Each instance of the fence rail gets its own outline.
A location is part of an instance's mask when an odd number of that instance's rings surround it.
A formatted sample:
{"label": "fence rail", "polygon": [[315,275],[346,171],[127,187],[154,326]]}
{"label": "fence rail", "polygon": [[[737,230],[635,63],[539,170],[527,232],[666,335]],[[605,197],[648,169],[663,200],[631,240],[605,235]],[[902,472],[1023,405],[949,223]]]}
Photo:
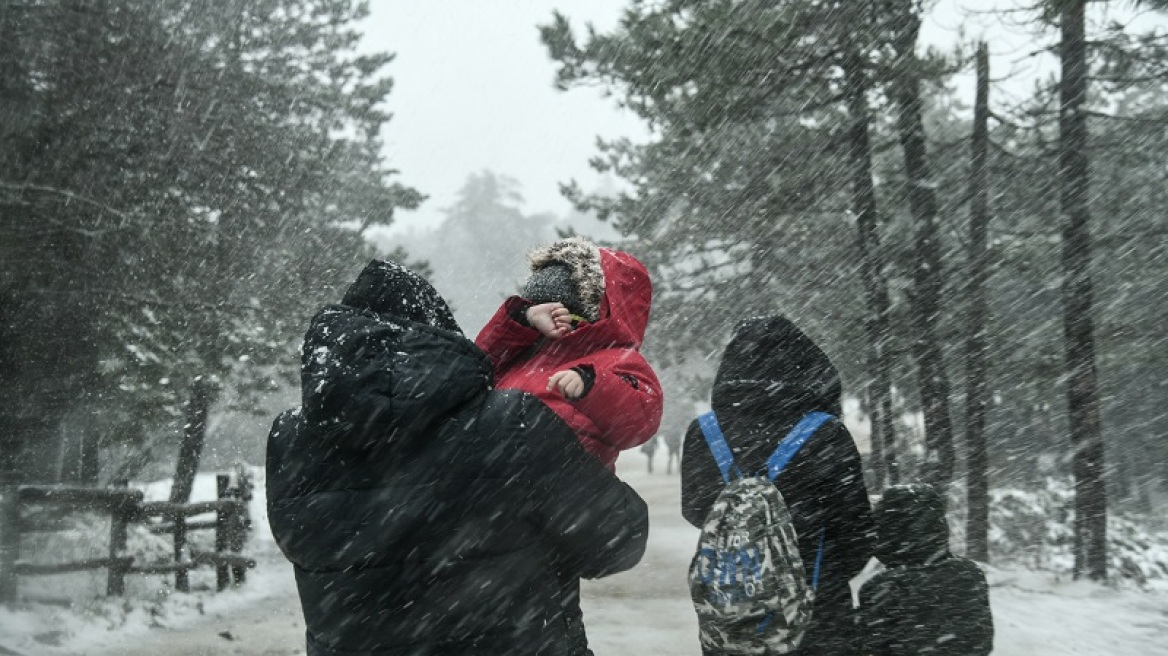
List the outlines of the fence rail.
{"label": "fence rail", "polygon": [[107,510],[113,512],[123,511],[126,506],[141,504],[144,496],[141,490],[124,489],[117,487],[109,488],[62,486],[43,486],[21,485],[17,487],[19,499],[22,503],[33,504],[68,506],[72,511],[91,510]]}
{"label": "fence rail", "polygon": [[[193,503],[144,502],[142,491],[128,489],[127,481],[120,481],[110,488],[24,485],[0,487],[0,602],[9,603],[18,599],[19,577],[48,575],[107,568],[107,595],[124,595],[125,575],[174,573],[176,591],[189,592],[189,571],[203,566],[215,567],[218,590],[245,582],[247,570],[255,567],[254,560],[241,555],[250,522],[248,511],[251,483],[241,471],[233,483],[231,475],[221,474],[216,477],[218,500]],[[107,556],[60,563],[34,563],[21,559],[21,534],[50,532],[53,527],[27,521],[23,516],[23,509],[33,506],[62,508],[68,513],[94,511],[110,514],[110,532]],[[141,563],[133,556],[126,554],[129,526],[140,523],[153,533],[171,534],[173,538],[173,561]],[[215,530],[215,551],[201,551],[187,547],[187,533],[196,530]],[[214,520],[188,522],[186,518],[215,513]]]}
{"label": "fence rail", "polygon": [[33,563],[19,560],[14,563],[14,570],[17,575],[24,576],[46,575],[105,568],[128,568],[134,561],[133,557],[126,556],[115,558],[101,558],[89,559],[71,562],[46,564],[42,563]]}

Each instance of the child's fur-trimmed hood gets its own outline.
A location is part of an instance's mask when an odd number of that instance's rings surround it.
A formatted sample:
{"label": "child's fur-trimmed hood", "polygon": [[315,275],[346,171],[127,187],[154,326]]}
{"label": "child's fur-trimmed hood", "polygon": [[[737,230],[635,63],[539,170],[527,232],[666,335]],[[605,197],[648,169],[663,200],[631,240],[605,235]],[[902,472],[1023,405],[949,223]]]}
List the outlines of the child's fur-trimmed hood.
{"label": "child's fur-trimmed hood", "polygon": [[624,345],[639,348],[644,338],[651,311],[652,286],[648,271],[645,266],[629,253],[599,246],[584,237],[570,237],[535,249],[527,255],[532,271],[560,262],[569,269],[584,310],[581,314],[591,325],[584,332],[592,335],[587,339],[613,346]]}

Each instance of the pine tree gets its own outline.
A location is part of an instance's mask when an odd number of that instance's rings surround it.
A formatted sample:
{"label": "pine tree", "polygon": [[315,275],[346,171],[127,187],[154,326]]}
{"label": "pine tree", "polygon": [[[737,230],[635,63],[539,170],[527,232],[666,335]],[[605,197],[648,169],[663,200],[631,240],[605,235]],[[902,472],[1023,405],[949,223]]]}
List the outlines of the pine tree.
{"label": "pine tree", "polygon": [[919,7],[914,0],[901,0],[896,8],[901,22],[893,45],[898,55],[897,78],[892,82],[891,93],[897,104],[897,120],[908,186],[907,194],[914,223],[914,251],[912,312],[914,332],[913,348],[918,370],[919,385],[926,437],[924,480],[940,490],[950,482],[954,471],[954,447],[949,403],[950,389],[938,328],[940,318],[944,276],[938,219],[938,203],[935,190],[936,182],[930,168],[923,122],[919,67],[915,53],[920,25]]}
{"label": "pine tree", "polygon": [[336,289],[372,252],[356,230],[392,221],[394,208],[417,206],[420,194],[393,181],[381,159],[378,132],[389,116],[380,108],[391,84],[377,72],[391,59],[386,55],[357,56],[355,24],[366,12],[363,4],[337,0],[266,0],[262,2],[167,0],[151,3],[112,0],[94,2],[11,2],[0,18],[0,31],[14,38],[0,55],[0,85],[26,120],[12,127],[0,165],[0,245],[21,255],[0,264],[0,314],[6,318],[0,358],[11,375],[2,384],[7,399],[22,399],[22,413],[4,413],[0,468],[40,478],[52,473],[36,469],[38,451],[51,446],[56,426],[67,413],[86,412],[108,446],[127,445],[139,463],[164,449],[181,421],[188,396],[214,404],[218,382],[229,376],[268,385],[274,366],[293,362],[293,343],[311,306],[335,298]]}
{"label": "pine tree", "polygon": [[516,180],[488,171],[469,175],[452,207],[447,209],[445,218],[437,229],[442,236],[441,242],[432,239],[430,248],[416,251],[431,263],[435,273],[433,282],[451,306],[461,326],[473,338],[507,296],[515,294],[529,271],[526,256],[527,251],[555,237],[545,217],[525,215],[520,208],[522,200]]}
{"label": "pine tree", "polygon": [[861,271],[868,311],[865,323],[867,334],[869,393],[872,456],[871,460],[877,491],[896,483],[899,477],[892,406],[891,365],[889,360],[890,306],[879,231],[879,215],[874,186],[870,131],[870,115],[867,97],[869,86],[865,59],[854,49],[844,61],[843,69],[846,82],[848,109],[851,121],[852,201],[857,227],[857,243],[862,256]]}
{"label": "pine tree", "polygon": [[[860,39],[841,26],[870,21],[874,13],[867,3],[823,2],[746,3],[725,1],[708,3],[632,4],[617,31],[607,34],[592,33],[579,45],[562,16],[543,29],[543,38],[558,65],[561,86],[584,82],[605,84],[654,128],[655,138],[643,146],[620,141],[603,144],[599,166],[634,183],[636,191],[613,199],[572,194],[581,206],[612,218],[622,232],[633,237],[661,285],[655,303],[655,333],[646,344],[667,352],[666,363],[707,356],[742,313],[785,312],[840,354],[873,350],[863,315],[863,280],[882,282],[861,270],[862,250],[873,234],[859,231],[855,239],[840,240],[840,230],[852,230],[853,149],[849,138],[858,122],[848,119],[847,90],[837,74],[849,52],[880,52],[873,44],[888,36],[889,28],[873,22],[872,36]],[[878,379],[848,355],[839,359],[847,379]],[[875,72],[883,67],[876,61],[865,65]],[[864,213],[863,230],[872,225]]]}
{"label": "pine tree", "polygon": [[1085,0],[1063,1],[1059,10],[1061,41],[1059,52],[1062,64],[1059,113],[1059,168],[1060,198],[1063,217],[1063,313],[1066,362],[1069,379],[1067,393],[1076,495],[1075,508],[1075,575],[1100,580],[1107,578],[1106,518],[1107,514],[1103,443],[1095,349],[1091,260],[1090,212],[1088,202],[1090,190],[1086,107],[1088,71],[1085,20]]}
{"label": "pine tree", "polygon": [[976,59],[976,93],[971,140],[969,257],[967,276],[967,311],[968,331],[966,341],[966,409],[965,416],[967,517],[966,530],[966,556],[984,562],[989,560],[988,530],[989,526],[988,470],[985,427],[989,391],[986,373],[987,339],[987,311],[986,284],[989,274],[988,227],[989,222],[987,166],[989,143],[989,56],[986,42],[978,44]]}

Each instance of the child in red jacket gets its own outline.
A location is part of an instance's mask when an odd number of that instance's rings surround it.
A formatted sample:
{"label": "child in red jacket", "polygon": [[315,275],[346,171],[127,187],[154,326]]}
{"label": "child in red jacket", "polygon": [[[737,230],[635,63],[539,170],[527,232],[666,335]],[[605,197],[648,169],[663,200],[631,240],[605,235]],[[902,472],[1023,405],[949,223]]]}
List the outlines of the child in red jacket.
{"label": "child in red jacket", "polygon": [[663,399],[658,379],[639,351],[649,318],[652,288],[646,268],[629,254],[597,246],[582,238],[573,236],[529,253],[532,273],[519,295],[508,298],[478,335],[476,343],[494,363],[496,388],[524,390],[538,397],[573,428],[585,449],[613,469],[619,452],[641,445],[657,432],[661,420]]}
{"label": "child in red jacket", "polygon": [[[651,283],[646,268],[628,253],[602,248],[582,238],[567,238],[528,254],[532,273],[519,295],[508,298],[478,335],[476,343],[490,358],[494,366],[496,388],[522,390],[537,396],[571,427],[584,447],[613,470],[619,452],[642,445],[656,433],[661,422],[663,398],[657,377],[639,351],[651,311]],[[563,571],[561,606],[570,641],[569,654],[589,654],[579,601],[579,578]]]}

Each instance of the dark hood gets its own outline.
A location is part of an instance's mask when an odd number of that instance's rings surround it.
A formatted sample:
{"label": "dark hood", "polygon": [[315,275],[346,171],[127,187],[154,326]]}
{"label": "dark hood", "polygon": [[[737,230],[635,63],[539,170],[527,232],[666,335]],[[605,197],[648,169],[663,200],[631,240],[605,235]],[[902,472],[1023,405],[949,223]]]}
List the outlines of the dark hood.
{"label": "dark hood", "polygon": [[490,362],[483,353],[462,335],[445,302],[427,281],[412,272],[391,263],[376,261],[367,266],[345,295],[343,304],[327,306],[314,315],[303,344],[301,380],[304,421],[327,439],[335,439],[339,448],[367,449],[419,430],[476,394],[489,388],[491,377]]}
{"label": "dark hood", "polygon": [[931,486],[921,483],[889,487],[873,510],[879,537],[875,556],[887,567],[926,565],[946,558],[950,555],[948,547],[948,527],[943,500]]}
{"label": "dark hood", "polygon": [[789,416],[794,420],[808,412],[821,411],[839,416],[842,389],[838,373],[828,357],[814,342],[785,317],[774,315],[747,319],[739,323],[726,349],[716,375],[712,392],[712,407],[718,415],[765,416],[772,421],[778,415]]}
{"label": "dark hood", "polygon": [[423,324],[461,334],[461,330],[447,304],[429,282],[415,273],[395,263],[377,260],[372,260],[349,287],[342,300],[342,304],[352,308],[369,310],[381,316]]}

